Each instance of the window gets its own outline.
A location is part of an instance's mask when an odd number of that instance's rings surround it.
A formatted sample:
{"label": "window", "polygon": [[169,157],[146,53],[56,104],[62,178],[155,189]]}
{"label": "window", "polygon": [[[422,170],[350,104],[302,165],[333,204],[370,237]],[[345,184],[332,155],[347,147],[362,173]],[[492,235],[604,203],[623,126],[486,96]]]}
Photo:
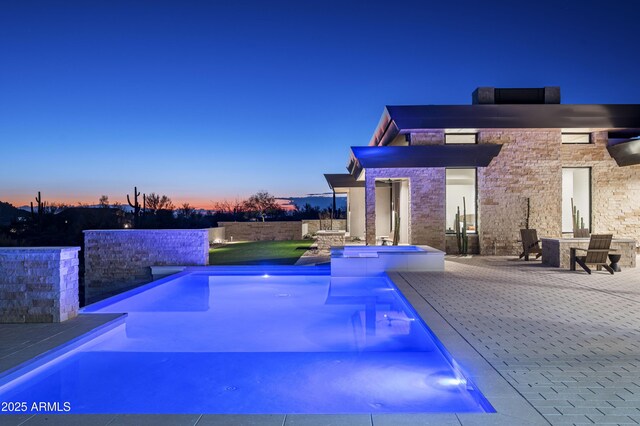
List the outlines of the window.
{"label": "window", "polygon": [[585,228],[590,229],[591,205],[591,191],[590,178],[591,172],[590,168],[562,168],[562,232],[573,232],[574,224],[577,215],[577,228]]}
{"label": "window", "polygon": [[476,144],[477,142],[476,133],[471,134],[453,133],[446,133],[445,136],[445,144]]}
{"label": "window", "polygon": [[561,140],[562,144],[590,144],[590,133],[562,133]]}
{"label": "window", "polygon": [[467,232],[475,233],[477,229],[477,222],[476,197],[477,193],[476,188],[476,169],[452,169],[446,169],[446,232],[451,233],[455,232],[455,224],[456,216],[459,206],[460,212],[460,229],[462,229],[463,223],[463,198],[466,205],[466,214]]}

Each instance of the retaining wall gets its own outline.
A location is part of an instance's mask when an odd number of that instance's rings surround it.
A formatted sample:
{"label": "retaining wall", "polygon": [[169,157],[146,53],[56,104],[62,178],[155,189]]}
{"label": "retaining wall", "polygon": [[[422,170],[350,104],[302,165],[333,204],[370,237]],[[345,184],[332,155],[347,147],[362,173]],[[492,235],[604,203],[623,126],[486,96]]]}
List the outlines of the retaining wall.
{"label": "retaining wall", "polygon": [[42,323],[61,322],[76,316],[79,308],[78,291],[78,257],[79,247],[29,247],[25,248],[3,247],[0,250],[0,323]]}
{"label": "retaining wall", "polygon": [[85,294],[90,301],[152,280],[150,267],[179,265],[188,266],[208,265],[209,233],[207,229],[161,230],[139,230],[84,230],[85,252]]}
{"label": "retaining wall", "polygon": [[261,241],[284,240],[297,240],[302,239],[302,227],[300,221],[281,221],[277,222],[218,222],[219,226],[225,227],[225,236],[227,241]]}

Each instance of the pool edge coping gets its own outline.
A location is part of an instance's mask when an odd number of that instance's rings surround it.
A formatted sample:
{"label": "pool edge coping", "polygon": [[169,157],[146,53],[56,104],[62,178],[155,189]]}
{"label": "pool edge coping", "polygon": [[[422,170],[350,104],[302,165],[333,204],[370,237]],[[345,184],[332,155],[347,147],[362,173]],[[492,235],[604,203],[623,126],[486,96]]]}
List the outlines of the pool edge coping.
{"label": "pool edge coping", "polygon": [[[551,423],[493,367],[423,296],[419,294],[404,276],[402,272],[386,272],[389,278],[446,349],[462,371],[474,383],[496,411],[495,413],[454,413],[458,416],[470,417],[486,416],[487,420],[495,419],[496,415],[508,417],[526,424],[530,423],[547,425]],[[414,413],[419,417],[434,415],[439,413]],[[442,274],[447,272],[435,272],[434,274]]]}

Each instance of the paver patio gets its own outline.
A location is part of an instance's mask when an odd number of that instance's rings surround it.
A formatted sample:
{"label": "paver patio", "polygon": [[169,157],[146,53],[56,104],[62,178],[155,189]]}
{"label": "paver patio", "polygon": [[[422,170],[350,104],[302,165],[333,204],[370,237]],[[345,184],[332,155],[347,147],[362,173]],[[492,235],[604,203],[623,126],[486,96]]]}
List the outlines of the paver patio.
{"label": "paver patio", "polygon": [[543,266],[538,262],[525,262],[503,257],[475,257],[469,258],[448,257],[445,273],[403,273],[399,275],[454,327],[507,381],[553,424],[640,424],[640,272],[635,269],[625,270],[612,276],[606,272],[596,272],[592,275]]}

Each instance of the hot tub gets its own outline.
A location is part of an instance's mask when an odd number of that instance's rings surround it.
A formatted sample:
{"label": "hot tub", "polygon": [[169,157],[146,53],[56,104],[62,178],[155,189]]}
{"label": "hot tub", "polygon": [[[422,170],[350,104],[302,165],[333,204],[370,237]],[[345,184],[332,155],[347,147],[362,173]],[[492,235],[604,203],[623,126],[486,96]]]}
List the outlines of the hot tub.
{"label": "hot tub", "polygon": [[444,271],[444,252],[429,246],[352,246],[336,247],[331,250],[331,276],[379,276],[391,271],[408,272]]}

